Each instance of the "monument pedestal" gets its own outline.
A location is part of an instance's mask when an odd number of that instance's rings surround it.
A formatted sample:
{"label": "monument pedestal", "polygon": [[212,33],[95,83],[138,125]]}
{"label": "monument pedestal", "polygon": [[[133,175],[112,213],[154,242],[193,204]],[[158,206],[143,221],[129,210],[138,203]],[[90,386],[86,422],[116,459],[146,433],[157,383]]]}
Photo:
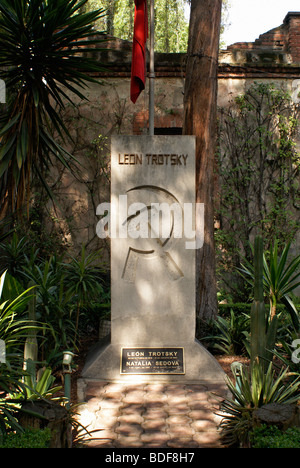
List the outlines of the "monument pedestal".
{"label": "monument pedestal", "polygon": [[[224,373],[221,367],[211,354],[196,340],[192,342],[186,343],[181,343],[184,353],[184,374],[162,373],[142,373],[122,374],[122,357],[121,352],[122,348],[122,344],[101,344],[95,347],[88,357],[82,373],[82,381],[98,381],[135,382],[151,382],[156,381],[163,382],[167,382],[207,384],[224,384]],[[177,348],[179,343],[176,343],[166,348]],[[138,367],[136,365],[134,371],[138,371]],[[141,346],[136,349],[144,349]],[[141,358],[136,362],[142,362]],[[165,346],[160,349],[166,349]]]}
{"label": "monument pedestal", "polygon": [[[111,202],[109,222],[111,245],[111,343],[95,349],[88,359],[82,373],[82,380],[125,381],[209,382],[224,383],[224,374],[218,363],[195,338],[195,250],[202,247],[204,236],[204,206],[195,205],[195,136],[143,136],[135,137],[117,136],[112,139],[111,170]],[[105,213],[109,207],[105,206],[96,213],[103,216],[97,227],[97,235],[105,234]]]}

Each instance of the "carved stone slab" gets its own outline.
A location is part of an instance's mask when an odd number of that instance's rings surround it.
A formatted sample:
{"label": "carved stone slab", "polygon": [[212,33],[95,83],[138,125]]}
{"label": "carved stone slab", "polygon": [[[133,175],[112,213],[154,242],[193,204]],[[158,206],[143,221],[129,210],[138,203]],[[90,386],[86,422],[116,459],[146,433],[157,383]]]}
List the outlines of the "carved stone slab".
{"label": "carved stone slab", "polygon": [[[112,215],[117,216],[116,223],[118,229],[127,227],[127,237],[125,229],[111,240],[112,316],[112,343],[121,343],[125,346],[173,346],[177,343],[191,341],[194,337],[195,315],[195,249],[186,249],[184,233],[179,237],[183,222],[183,214],[184,204],[195,204],[195,141],[193,137],[122,137],[113,138],[111,162],[111,187]],[[163,206],[167,208],[163,214]],[[119,198],[126,195],[126,199]],[[125,201],[127,201],[127,214]]]}
{"label": "carved stone slab", "polygon": [[[95,351],[88,360],[83,371],[83,377],[87,379],[122,380],[136,378],[138,373],[142,379],[152,379],[155,373],[155,379],[199,381],[223,381],[223,372],[217,362],[195,339],[195,267],[196,247],[201,248],[201,233],[196,236],[195,219],[195,137],[191,136],[117,136],[112,138],[111,159],[111,211],[109,231],[111,238],[111,343]],[[141,352],[149,348],[155,348],[161,352],[177,348],[182,349],[181,358],[173,368],[170,359],[161,361],[149,359],[131,359],[124,368],[124,355],[122,350],[138,348]]]}

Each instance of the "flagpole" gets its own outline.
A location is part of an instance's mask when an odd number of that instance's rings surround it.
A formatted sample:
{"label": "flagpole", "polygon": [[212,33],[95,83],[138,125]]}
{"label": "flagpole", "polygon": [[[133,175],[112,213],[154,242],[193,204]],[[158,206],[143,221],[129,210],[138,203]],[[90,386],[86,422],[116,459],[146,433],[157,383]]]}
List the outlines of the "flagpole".
{"label": "flagpole", "polygon": [[155,74],[154,51],[154,0],[150,0],[150,56],[149,79],[149,135],[152,136],[154,135],[154,90]]}

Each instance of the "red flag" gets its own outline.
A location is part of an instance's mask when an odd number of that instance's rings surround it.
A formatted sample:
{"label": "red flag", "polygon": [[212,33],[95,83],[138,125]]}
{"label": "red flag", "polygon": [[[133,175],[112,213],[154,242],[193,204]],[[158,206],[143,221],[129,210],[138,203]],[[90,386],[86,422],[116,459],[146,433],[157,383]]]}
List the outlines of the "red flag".
{"label": "red flag", "polygon": [[132,58],[131,81],[131,99],[134,104],[141,93],[145,88],[146,74],[146,43],[148,35],[148,25],[147,4],[147,0],[135,0],[134,34],[133,43]]}

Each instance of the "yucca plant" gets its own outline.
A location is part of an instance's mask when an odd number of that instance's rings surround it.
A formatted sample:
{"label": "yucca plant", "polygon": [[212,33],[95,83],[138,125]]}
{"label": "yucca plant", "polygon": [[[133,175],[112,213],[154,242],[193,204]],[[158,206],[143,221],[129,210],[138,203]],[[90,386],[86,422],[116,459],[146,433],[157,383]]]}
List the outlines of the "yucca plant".
{"label": "yucca plant", "polygon": [[88,82],[96,82],[92,74],[99,71],[103,68],[88,52],[95,51],[104,38],[100,34],[96,34],[92,26],[105,12],[101,9],[85,13],[81,13],[88,0],[0,0],[0,77],[6,84],[8,100],[0,119],[0,215],[9,214],[18,210],[29,200],[32,177],[36,175],[52,199],[53,195],[46,181],[47,173],[54,158],[70,170],[74,157],[62,147],[54,133],[63,141],[69,134],[60,115],[65,103],[72,102],[72,93],[81,99],[87,99],[82,92]]}
{"label": "yucca plant", "polygon": [[271,305],[271,309],[270,314],[272,318],[275,315],[278,302],[282,302],[287,308],[291,316],[295,329],[300,332],[299,327],[299,319],[297,311],[289,294],[297,288],[300,284],[300,255],[296,256],[289,262],[288,257],[291,243],[284,246],[283,250],[280,256],[278,250],[278,242],[276,241],[270,250],[270,254],[269,265],[264,255],[264,269],[265,281],[269,289],[269,293]]}

